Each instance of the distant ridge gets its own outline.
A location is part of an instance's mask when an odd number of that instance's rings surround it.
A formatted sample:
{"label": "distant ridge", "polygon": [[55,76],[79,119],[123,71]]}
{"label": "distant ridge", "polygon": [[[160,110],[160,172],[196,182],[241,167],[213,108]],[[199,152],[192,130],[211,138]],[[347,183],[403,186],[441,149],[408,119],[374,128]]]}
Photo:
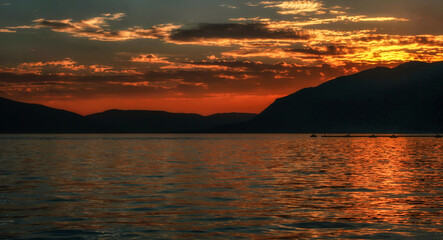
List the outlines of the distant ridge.
{"label": "distant ridge", "polygon": [[215,127],[221,125],[236,123],[249,120],[256,116],[256,114],[244,113],[221,113],[208,116],[204,116],[197,114],[173,113],[158,111],[130,110],[111,110],[86,116],[82,116],[78,114],[37,104],[24,103],[15,101],[0,97],[0,133],[176,133],[195,132]]}
{"label": "distant ridge", "polygon": [[112,131],[112,129],[102,124],[79,115],[68,111],[56,109],[37,104],[32,104],[19,102],[3,98],[0,97],[0,133],[84,133],[95,132],[99,133]]}
{"label": "distant ridge", "polygon": [[203,116],[198,114],[178,113],[172,113],[161,111],[133,110],[114,110],[116,109],[85,116],[88,118],[112,127],[118,132],[135,133],[163,133],[186,132],[195,132],[205,129],[209,129],[219,125],[229,124],[241,122],[249,120],[256,116],[256,114],[244,113],[223,113],[207,116]]}
{"label": "distant ridge", "polygon": [[303,133],[439,133],[443,132],[443,62],[430,63],[416,62],[409,62],[392,69],[383,67],[378,67],[347,76],[340,77],[313,88],[306,88],[285,97],[278,99],[255,118],[243,123],[233,124],[212,129],[213,132]]}

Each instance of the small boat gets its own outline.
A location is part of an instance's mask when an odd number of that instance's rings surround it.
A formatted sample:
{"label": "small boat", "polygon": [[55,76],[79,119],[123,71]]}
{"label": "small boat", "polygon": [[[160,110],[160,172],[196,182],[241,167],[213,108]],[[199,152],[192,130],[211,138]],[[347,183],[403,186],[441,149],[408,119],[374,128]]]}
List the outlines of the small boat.
{"label": "small boat", "polygon": [[318,136],[314,134],[313,134],[309,137],[313,137],[314,138]]}
{"label": "small boat", "polygon": [[395,134],[393,135],[392,135],[388,138],[398,138]]}
{"label": "small boat", "polygon": [[378,137],[374,134],[372,135],[370,135],[369,138],[376,138]]}
{"label": "small boat", "polygon": [[434,137],[437,138],[442,138],[442,136],[438,134]]}
{"label": "small boat", "polygon": [[347,135],[343,136],[345,137],[351,137],[351,135],[349,134]]}

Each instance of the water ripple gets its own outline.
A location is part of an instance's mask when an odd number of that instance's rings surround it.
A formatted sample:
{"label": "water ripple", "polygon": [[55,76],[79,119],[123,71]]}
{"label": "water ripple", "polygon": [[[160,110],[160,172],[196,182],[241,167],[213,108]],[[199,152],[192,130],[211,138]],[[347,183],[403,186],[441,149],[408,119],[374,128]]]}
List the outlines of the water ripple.
{"label": "water ripple", "polygon": [[311,138],[305,135],[261,135],[257,134],[183,135],[142,134],[138,135],[4,135],[0,137],[0,237],[7,239],[118,239],[122,238],[135,239],[249,239],[337,238],[342,239],[442,239],[443,187],[443,143],[441,139],[425,138]]}

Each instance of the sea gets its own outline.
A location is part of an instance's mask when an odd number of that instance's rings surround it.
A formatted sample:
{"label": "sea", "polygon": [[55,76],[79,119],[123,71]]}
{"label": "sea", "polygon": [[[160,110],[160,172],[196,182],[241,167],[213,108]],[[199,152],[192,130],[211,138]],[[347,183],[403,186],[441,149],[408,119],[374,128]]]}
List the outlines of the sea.
{"label": "sea", "polygon": [[300,134],[135,134],[11,135],[3,134],[0,138],[0,239],[443,239],[443,139],[427,137],[369,138],[365,137],[335,138],[312,137]]}

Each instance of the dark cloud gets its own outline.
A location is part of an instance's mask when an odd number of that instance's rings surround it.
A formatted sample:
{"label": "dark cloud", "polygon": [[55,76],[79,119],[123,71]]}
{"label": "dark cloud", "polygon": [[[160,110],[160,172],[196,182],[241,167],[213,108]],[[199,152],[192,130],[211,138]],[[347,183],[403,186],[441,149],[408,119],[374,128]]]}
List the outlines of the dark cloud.
{"label": "dark cloud", "polygon": [[411,40],[402,41],[400,42],[406,44],[417,43],[422,45],[437,46],[443,46],[443,41],[439,40],[435,40],[437,39],[435,37],[423,36],[415,36],[410,39]]}
{"label": "dark cloud", "polygon": [[354,38],[355,41],[365,42],[369,42],[376,41],[374,42],[398,40],[398,44],[400,44],[404,45],[416,43],[421,45],[438,46],[443,46],[443,42],[435,36],[426,35],[412,36],[390,35],[383,35],[385,34],[377,35],[375,34],[357,38]]}
{"label": "dark cloud", "polygon": [[38,26],[43,27],[47,27],[55,29],[65,29],[74,28],[74,26],[72,23],[68,22],[64,22],[56,20],[40,20],[42,21],[38,21]]}
{"label": "dark cloud", "polygon": [[326,50],[321,50],[310,48],[294,49],[290,49],[287,51],[292,52],[303,53],[307,54],[318,55],[337,55],[341,53],[340,49],[332,45],[329,46],[328,45]]}
{"label": "dark cloud", "polygon": [[198,41],[204,39],[234,39],[238,40],[243,39],[290,39],[295,40],[301,39],[305,40],[309,39],[309,35],[305,31],[289,29],[277,29],[279,30],[270,29],[267,24],[257,23],[220,23],[212,24],[206,23],[204,24],[199,24],[196,28],[175,30],[170,36],[171,40],[187,42]]}
{"label": "dark cloud", "polygon": [[300,53],[314,55],[324,56],[328,56],[339,55],[347,53],[352,53],[354,52],[354,48],[345,47],[341,46],[329,45],[322,49],[316,49],[308,47],[308,48],[293,49],[289,49],[286,51],[291,52]]}
{"label": "dark cloud", "polygon": [[44,82],[49,81],[47,82],[57,81],[58,77],[54,75],[49,75],[45,76],[36,74],[19,74],[3,72],[0,72],[0,83],[25,83],[40,82]]}
{"label": "dark cloud", "polygon": [[266,64],[258,62],[238,61],[215,61],[211,62],[193,62],[188,64],[216,66],[222,66],[227,68],[213,69],[193,69],[187,70],[181,69],[148,71],[142,75],[89,76],[73,76],[26,74],[0,73],[0,94],[9,97],[25,98],[29,97],[49,99],[62,99],[68,96],[72,98],[85,98],[121,96],[165,97],[170,96],[178,96],[194,98],[216,94],[246,94],[251,95],[288,94],[296,91],[301,88],[317,85],[329,79],[346,74],[350,71],[363,70],[367,66],[351,64],[341,67],[332,67],[326,64],[320,64],[316,66],[300,66],[283,62],[272,64]]}
{"label": "dark cloud", "polygon": [[369,36],[358,37],[360,38],[356,38],[353,40],[364,42],[379,41],[388,40],[392,37],[391,36],[383,35],[367,35]]}
{"label": "dark cloud", "polygon": [[52,74],[51,75],[31,74],[20,74],[3,72],[2,74],[0,71],[0,83],[46,83],[60,82],[77,83],[83,83],[87,82],[99,84],[106,82],[117,81],[127,82],[141,81],[145,79],[139,75],[110,75],[106,76],[102,75],[97,75],[75,76],[64,76]]}

